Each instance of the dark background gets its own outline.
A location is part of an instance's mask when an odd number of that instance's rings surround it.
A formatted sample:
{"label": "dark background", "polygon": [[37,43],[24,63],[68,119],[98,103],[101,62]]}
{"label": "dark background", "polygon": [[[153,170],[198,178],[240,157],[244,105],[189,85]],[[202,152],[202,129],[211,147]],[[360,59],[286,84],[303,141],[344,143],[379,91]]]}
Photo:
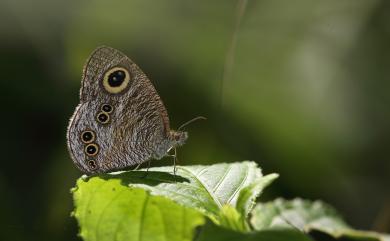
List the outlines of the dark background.
{"label": "dark background", "polygon": [[[0,240],[77,240],[77,222],[69,216],[73,206],[70,189],[81,174],[74,166],[67,152],[65,136],[68,121],[78,103],[78,95],[83,64],[93,49],[102,44],[120,49],[136,62],[152,80],[167,107],[173,128],[198,115],[206,116],[209,120],[197,122],[187,127],[190,137],[186,145],[178,150],[180,163],[184,165],[256,160],[266,173],[277,172],[282,176],[268,189],[261,200],[267,200],[280,196],[287,198],[300,197],[325,200],[336,207],[350,224],[358,228],[390,232],[390,184],[390,2],[386,0],[337,0],[321,1],[303,0],[291,1],[259,0],[217,1],[197,0],[76,1],[44,0],[26,1],[0,0],[0,79],[1,103]],[[172,161],[168,158],[152,163],[156,165],[171,165]]]}

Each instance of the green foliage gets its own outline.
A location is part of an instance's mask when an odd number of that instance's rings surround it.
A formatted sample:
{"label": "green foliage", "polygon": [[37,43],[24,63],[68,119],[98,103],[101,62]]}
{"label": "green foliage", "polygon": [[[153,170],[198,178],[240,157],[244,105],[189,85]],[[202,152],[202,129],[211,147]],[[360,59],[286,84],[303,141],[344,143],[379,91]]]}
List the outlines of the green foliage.
{"label": "green foliage", "polygon": [[250,232],[244,233],[238,232],[231,230],[226,229],[209,222],[202,228],[200,233],[196,241],[312,241],[312,239],[303,233],[293,229],[267,229],[255,232]]}
{"label": "green foliage", "polygon": [[354,230],[344,222],[338,213],[330,206],[320,201],[310,202],[310,201],[297,198],[293,200],[289,201],[281,199],[266,203],[259,203],[254,209],[252,214],[251,223],[255,230],[261,230],[287,228],[299,230],[305,233],[316,235],[325,236],[330,240],[336,239],[351,240],[390,240],[390,236],[380,234],[373,232]]}
{"label": "green foliage", "polygon": [[197,212],[193,210],[179,205],[165,198],[156,196],[152,196],[144,190],[129,188],[121,183],[120,179],[114,178],[107,180],[98,177],[94,177],[87,180],[79,179],[77,183],[77,187],[73,190],[76,209],[73,214],[77,219],[81,228],[80,234],[84,240],[92,241],[115,240],[191,240],[196,226],[203,224],[204,218]]}
{"label": "green foliage", "polygon": [[264,240],[268,241],[277,240],[294,240],[299,241],[312,240],[311,236],[314,230],[329,235],[334,238],[343,237],[349,240],[385,240],[385,236],[370,232],[355,231],[346,225],[333,209],[320,202],[313,203],[299,199],[289,202],[279,199],[273,202],[262,204],[257,204],[252,211],[255,200],[265,187],[271,183],[279,175],[273,174],[264,176],[254,162],[243,162],[230,164],[219,164],[208,166],[179,166],[176,175],[171,174],[173,167],[161,167],[151,168],[148,172],[144,170],[113,173],[81,178],[77,181],[77,185],[73,190],[75,209],[73,215],[78,219],[81,237],[87,241],[128,240],[196,240],[200,241],[213,240]]}
{"label": "green foliage", "polygon": [[149,191],[155,195],[165,196],[185,206],[193,208],[201,212],[218,224],[237,230],[244,231],[249,230],[245,220],[252,207],[256,197],[277,175],[273,174],[263,177],[260,170],[254,162],[241,162],[243,163],[223,164],[219,164],[208,166],[190,166],[186,167],[182,166],[178,167],[177,176],[176,181],[173,175],[167,174],[174,169],[171,167],[164,167],[152,168],[146,178],[142,178],[145,172],[139,172],[125,173],[126,179],[124,184],[134,187],[140,187]]}

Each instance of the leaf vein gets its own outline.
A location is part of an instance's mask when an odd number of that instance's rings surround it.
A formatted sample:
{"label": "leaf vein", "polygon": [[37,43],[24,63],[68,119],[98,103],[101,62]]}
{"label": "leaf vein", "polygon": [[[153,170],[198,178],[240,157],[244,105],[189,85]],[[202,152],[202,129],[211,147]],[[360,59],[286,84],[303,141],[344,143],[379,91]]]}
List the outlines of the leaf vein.
{"label": "leaf vein", "polygon": [[232,165],[230,165],[226,170],[224,174],[221,178],[217,184],[213,189],[213,192],[217,192],[216,191],[223,182],[227,176],[227,175],[230,171],[232,167]]}
{"label": "leaf vein", "polygon": [[[87,220],[91,220],[92,219],[87,219],[86,217],[88,212],[89,206],[90,208],[90,203],[92,199],[96,194],[99,188],[100,190],[104,185],[108,184],[106,182],[105,183],[98,185],[97,186],[97,187],[93,189],[93,190],[90,194],[87,204],[85,207],[84,216],[83,214],[83,219],[87,222]],[[86,227],[88,226],[87,223],[86,223],[85,222]]]}
{"label": "leaf vein", "polygon": [[238,187],[236,189],[232,196],[228,199],[227,203],[229,203],[229,205],[231,201],[234,197],[241,189],[242,185],[243,186],[249,175],[249,170],[247,166],[246,165],[247,169],[245,175],[245,176]]}
{"label": "leaf vein", "polygon": [[147,195],[144,202],[142,209],[141,216],[140,224],[140,228],[139,232],[138,241],[141,241],[142,237],[142,232],[145,220],[144,216],[145,218],[146,207],[149,200],[149,195]]}
{"label": "leaf vein", "polygon": [[111,199],[105,206],[101,211],[101,212],[98,218],[97,217],[97,222],[96,226],[95,233],[97,240],[99,240],[98,237],[99,235],[98,231],[100,230],[99,228],[102,218],[102,217],[104,213],[111,204],[111,203],[115,201],[115,199],[116,199],[126,190],[123,190],[120,192]]}
{"label": "leaf vein", "polygon": [[[114,240],[114,241],[118,240],[118,232],[120,225],[127,216],[126,214],[128,213],[124,212],[122,215],[121,219],[118,221],[117,226],[115,229],[114,235],[115,233]],[[119,194],[122,194],[124,190]],[[126,209],[129,210],[131,209]]]}

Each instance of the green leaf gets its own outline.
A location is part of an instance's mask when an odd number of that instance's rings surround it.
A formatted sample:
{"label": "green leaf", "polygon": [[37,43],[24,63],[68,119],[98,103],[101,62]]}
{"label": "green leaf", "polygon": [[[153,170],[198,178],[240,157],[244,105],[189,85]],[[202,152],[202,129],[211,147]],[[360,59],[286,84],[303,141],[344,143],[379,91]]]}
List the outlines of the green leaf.
{"label": "green leaf", "polygon": [[212,223],[208,222],[200,231],[199,235],[196,241],[311,241],[313,240],[303,233],[293,229],[272,229],[253,232],[249,232],[245,233],[235,231],[223,228]]}
{"label": "green leaf", "polygon": [[278,174],[269,174],[269,175],[259,178],[256,180],[251,184],[241,190],[238,198],[236,207],[240,212],[240,213],[244,214],[246,218],[253,207],[254,206],[256,197],[260,195],[264,188],[266,187],[275,180],[278,176]]}
{"label": "green leaf", "polygon": [[[92,220],[101,216],[79,216],[80,210],[90,210],[93,214],[100,213],[102,209],[114,210],[112,216],[117,217],[115,210],[120,209],[122,213],[128,212],[130,216],[134,216],[134,209],[139,210],[143,203],[138,203],[141,198],[132,195],[149,195],[165,197],[184,207],[196,210],[212,219],[215,223],[242,232],[250,230],[246,217],[253,204],[254,200],[269,183],[278,176],[274,174],[263,177],[255,162],[246,162],[227,164],[219,164],[208,166],[178,166],[176,175],[171,174],[173,167],[162,167],[150,168],[148,172],[144,170],[112,173],[99,175],[98,177],[92,177],[87,181],[80,179],[77,184],[78,188],[75,194],[76,215],[82,229],[81,236],[86,237],[85,233],[89,230],[100,229],[93,233],[100,233],[107,227],[96,226]],[[167,199],[150,198],[154,200],[159,200],[157,204],[160,214],[167,210],[162,203],[166,203]],[[120,190],[130,197],[125,197],[121,194],[122,199],[116,199],[111,189]],[[140,215],[134,218],[139,222],[144,218]],[[137,188],[143,189],[149,192],[141,194]],[[117,202],[129,200],[126,206]],[[94,202],[89,201],[92,194]],[[96,188],[97,183],[103,188]],[[104,214],[110,214],[106,210]],[[169,212],[167,216],[172,216]]]}
{"label": "green leaf", "polygon": [[220,225],[224,227],[228,227],[233,230],[240,231],[249,231],[250,229],[249,225],[244,217],[233,207],[229,205],[225,205],[221,208],[220,213],[219,225]]}
{"label": "green leaf", "polygon": [[[140,171],[128,172],[117,174],[107,174],[108,178],[121,178],[124,184],[133,187],[139,187],[149,191],[154,195],[164,196],[169,198],[184,206],[193,208],[201,212],[217,223],[236,230],[244,231],[248,231],[249,227],[246,222],[246,218],[249,211],[253,205],[253,201],[268,184],[278,176],[274,174],[263,177],[261,171],[254,162],[244,161],[246,162],[227,164],[218,164],[207,166],[177,166],[176,179],[171,173],[174,167],[162,167],[150,168],[147,177],[143,178],[145,175],[145,171]],[[227,210],[226,206],[231,206],[238,211]],[[227,218],[230,222],[225,222]],[[224,215],[230,215],[226,218]]]}
{"label": "green leaf", "polygon": [[152,196],[144,190],[135,188],[130,188],[121,184],[121,180],[114,178],[106,180],[100,177],[94,177],[87,179],[80,178],[77,182],[77,186],[72,191],[74,196],[75,210],[73,214],[78,220],[80,228],[80,234],[85,241],[128,240],[151,240],[155,241],[160,240],[164,241],[167,240],[193,240],[194,232],[195,227],[203,224],[205,219],[202,214],[194,210],[179,205],[163,197]]}
{"label": "green leaf", "polygon": [[325,237],[329,240],[338,239],[342,238],[344,240],[373,240],[388,241],[390,240],[390,236],[372,232],[356,230],[347,225],[336,211],[330,206],[320,201],[311,202],[311,201],[300,199],[295,199],[291,201],[287,201],[282,199],[276,199],[275,201],[262,204],[262,203],[257,204],[252,213],[251,223],[256,230],[264,230],[286,228],[295,229],[310,234],[320,240]]}

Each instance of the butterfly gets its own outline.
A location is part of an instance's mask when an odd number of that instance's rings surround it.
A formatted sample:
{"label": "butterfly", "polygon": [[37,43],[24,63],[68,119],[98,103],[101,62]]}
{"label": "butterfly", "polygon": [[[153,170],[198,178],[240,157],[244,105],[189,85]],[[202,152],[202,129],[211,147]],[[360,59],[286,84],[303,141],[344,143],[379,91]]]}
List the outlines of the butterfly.
{"label": "butterfly", "polygon": [[86,64],[83,71],[80,93],[80,102],[70,120],[67,132],[67,144],[70,155],[74,163],[83,173],[90,174],[105,173],[141,164],[154,159],[160,159],[168,154],[170,150],[184,144],[188,137],[188,132],[171,130],[167,111],[160,97],[149,79],[137,65],[124,54],[114,48],[103,46],[93,51]]}

